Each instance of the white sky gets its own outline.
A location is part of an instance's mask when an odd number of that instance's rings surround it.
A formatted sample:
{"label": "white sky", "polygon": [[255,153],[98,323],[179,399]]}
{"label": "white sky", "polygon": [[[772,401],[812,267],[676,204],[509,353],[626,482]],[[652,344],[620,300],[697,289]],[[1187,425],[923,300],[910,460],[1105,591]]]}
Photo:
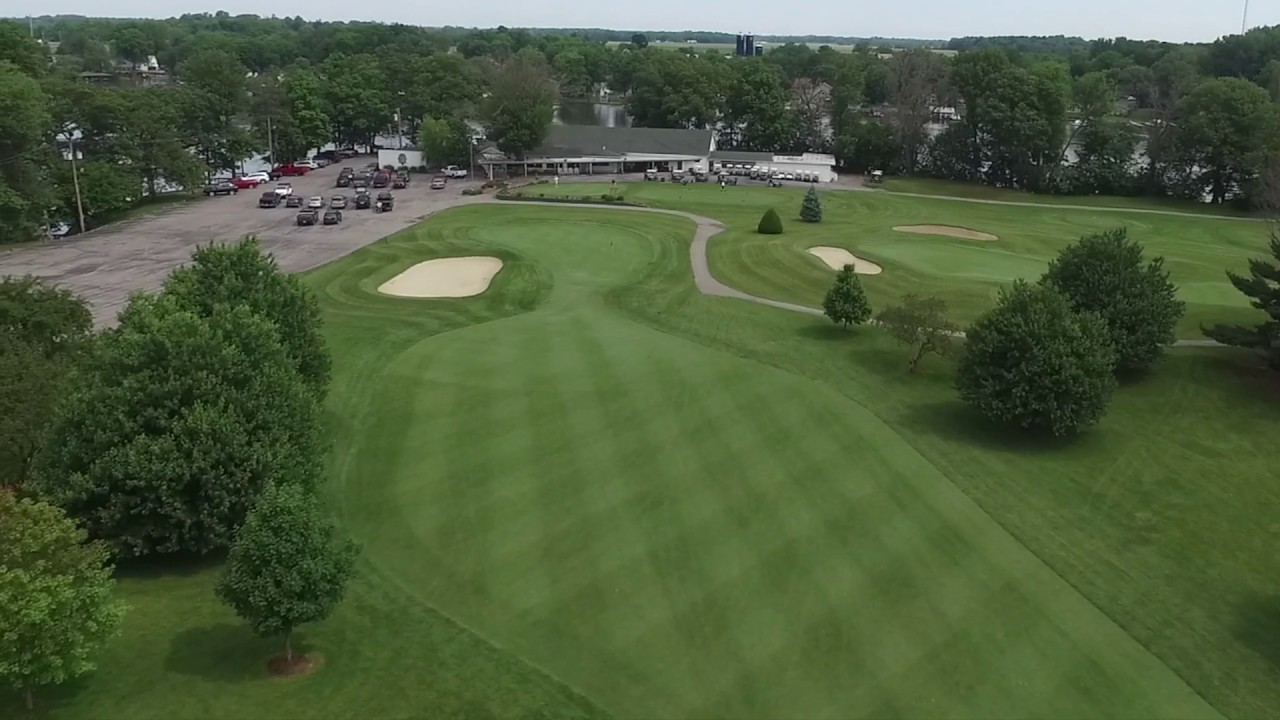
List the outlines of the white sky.
{"label": "white sky", "polygon": [[[40,14],[73,14],[126,17],[167,17],[189,12],[215,12],[301,15],[307,19],[384,21],[433,26],[598,27],[618,29],[748,31],[758,34],[814,34],[948,39],[968,35],[1077,35],[1087,38],[1120,36],[1177,41],[1210,41],[1222,35],[1239,32],[1245,0],[968,0],[612,0],[413,0],[391,3],[361,3],[348,0],[317,0],[281,5],[254,0],[168,0],[159,3],[154,0],[49,0],[25,7],[16,0],[0,0],[0,16],[35,10]],[[1280,24],[1280,0],[1250,0],[1249,26]]]}

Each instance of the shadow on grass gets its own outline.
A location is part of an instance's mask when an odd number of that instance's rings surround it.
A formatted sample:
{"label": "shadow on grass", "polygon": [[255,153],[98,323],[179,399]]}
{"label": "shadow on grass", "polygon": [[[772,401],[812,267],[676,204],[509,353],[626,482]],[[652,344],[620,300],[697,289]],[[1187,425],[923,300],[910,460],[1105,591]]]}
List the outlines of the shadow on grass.
{"label": "shadow on grass", "polygon": [[1280,668],[1280,595],[1274,594],[1252,596],[1236,605],[1236,615],[1233,626],[1233,634],[1243,644],[1263,657],[1276,668]]}
{"label": "shadow on grass", "polygon": [[983,448],[995,452],[1018,453],[1054,453],[1076,449],[1089,442],[1089,429],[1081,435],[1060,437],[1044,433],[1013,428],[995,423],[957,399],[917,402],[904,412],[903,421],[909,429],[952,441]]}
{"label": "shadow on grass", "polygon": [[[211,626],[187,628],[174,636],[164,663],[166,671],[217,682],[236,683],[267,678],[266,659],[283,649],[281,640],[260,638],[254,635],[246,625],[235,623],[221,623]],[[295,640],[295,652],[306,652],[305,644]]]}
{"label": "shadow on grass", "polygon": [[809,339],[831,342],[844,342],[857,341],[866,328],[846,328],[824,319],[819,321],[816,317],[814,322],[805,324],[799,327],[796,332],[798,336]]}
{"label": "shadow on grass", "polygon": [[143,580],[177,576],[178,577],[191,576],[220,567],[225,561],[225,552],[217,552],[204,555],[190,554],[179,554],[139,558],[117,560],[116,573],[117,578]]}

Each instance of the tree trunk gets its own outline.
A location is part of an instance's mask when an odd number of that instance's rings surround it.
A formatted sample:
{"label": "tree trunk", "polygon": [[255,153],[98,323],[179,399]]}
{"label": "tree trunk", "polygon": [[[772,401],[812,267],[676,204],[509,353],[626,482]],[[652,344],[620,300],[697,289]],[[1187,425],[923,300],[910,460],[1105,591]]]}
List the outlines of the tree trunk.
{"label": "tree trunk", "polygon": [[909,364],[909,369],[910,373],[914,374],[917,372],[919,363],[926,351],[927,345],[923,344],[917,349],[916,353]]}
{"label": "tree trunk", "polygon": [[285,639],[285,645],[286,663],[291,665],[292,661],[291,639],[292,629],[286,630]]}
{"label": "tree trunk", "polygon": [[24,690],[26,709],[30,711],[34,710],[34,704],[33,691],[30,685],[27,685]]}

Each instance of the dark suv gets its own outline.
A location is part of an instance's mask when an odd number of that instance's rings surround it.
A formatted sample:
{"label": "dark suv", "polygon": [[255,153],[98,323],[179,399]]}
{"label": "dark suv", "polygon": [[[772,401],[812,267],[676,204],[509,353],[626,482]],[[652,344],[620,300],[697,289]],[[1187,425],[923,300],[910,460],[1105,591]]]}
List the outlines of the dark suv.
{"label": "dark suv", "polygon": [[261,195],[259,202],[259,208],[269,208],[273,209],[279,207],[281,199],[275,192],[266,192]]}
{"label": "dark suv", "polygon": [[238,193],[238,188],[229,180],[217,180],[204,186],[204,194],[208,196],[223,195],[232,195]]}
{"label": "dark suv", "polygon": [[319,211],[312,209],[307,209],[299,212],[296,217],[296,224],[299,226],[309,226],[317,224],[320,218]]}

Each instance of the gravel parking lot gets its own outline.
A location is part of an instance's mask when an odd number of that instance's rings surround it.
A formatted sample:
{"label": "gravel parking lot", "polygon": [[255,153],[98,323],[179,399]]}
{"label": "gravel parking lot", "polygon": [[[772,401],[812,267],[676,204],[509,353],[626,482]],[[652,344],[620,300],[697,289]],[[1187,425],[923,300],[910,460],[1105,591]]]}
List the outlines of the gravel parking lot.
{"label": "gravel parking lot", "polygon": [[[170,271],[188,260],[194,247],[214,241],[233,241],[251,234],[257,236],[265,249],[275,255],[282,268],[290,272],[307,270],[333,260],[417,222],[436,211],[457,205],[486,200],[486,196],[461,197],[461,189],[479,184],[473,181],[451,181],[445,190],[429,190],[429,177],[416,174],[409,188],[394,191],[395,210],[386,214],[347,207],[343,222],[335,226],[297,227],[294,208],[258,209],[258,198],[275,184],[225,197],[201,198],[160,214],[102,228],[81,236],[0,250],[0,275],[35,275],[73,290],[89,300],[98,326],[111,325],[133,291],[157,289]],[[331,197],[337,193],[352,197],[352,189],[334,187],[341,163],[314,171],[303,177],[289,178],[297,195]],[[369,161],[361,156],[345,163],[360,168]]]}

